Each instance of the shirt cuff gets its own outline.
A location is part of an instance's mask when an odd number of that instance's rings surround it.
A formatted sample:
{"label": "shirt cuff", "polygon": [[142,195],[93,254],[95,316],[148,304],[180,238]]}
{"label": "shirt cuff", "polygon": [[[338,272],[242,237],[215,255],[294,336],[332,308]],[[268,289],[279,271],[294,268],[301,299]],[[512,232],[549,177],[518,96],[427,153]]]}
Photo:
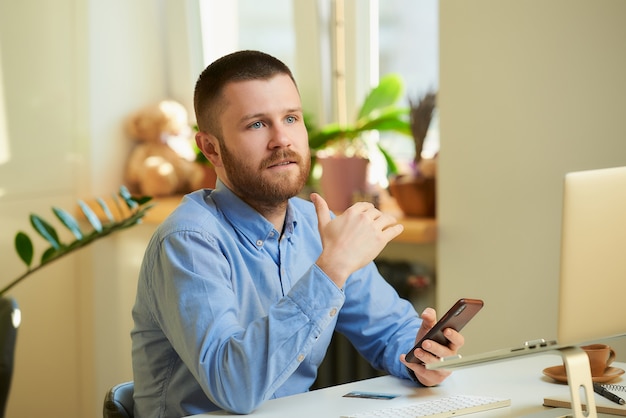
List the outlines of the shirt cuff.
{"label": "shirt cuff", "polygon": [[413,370],[406,366],[405,367],[409,377],[412,381],[416,383],[420,386],[424,386],[418,379],[413,371]]}

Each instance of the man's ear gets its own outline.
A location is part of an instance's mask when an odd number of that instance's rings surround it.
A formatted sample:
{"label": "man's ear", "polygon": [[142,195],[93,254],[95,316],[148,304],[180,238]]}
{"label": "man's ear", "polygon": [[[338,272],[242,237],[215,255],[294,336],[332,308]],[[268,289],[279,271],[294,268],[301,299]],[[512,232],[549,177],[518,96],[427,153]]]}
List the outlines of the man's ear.
{"label": "man's ear", "polygon": [[222,165],[221,156],[219,146],[219,142],[214,135],[203,132],[197,132],[195,136],[196,143],[198,147],[202,152],[207,159],[216,167],[221,167]]}

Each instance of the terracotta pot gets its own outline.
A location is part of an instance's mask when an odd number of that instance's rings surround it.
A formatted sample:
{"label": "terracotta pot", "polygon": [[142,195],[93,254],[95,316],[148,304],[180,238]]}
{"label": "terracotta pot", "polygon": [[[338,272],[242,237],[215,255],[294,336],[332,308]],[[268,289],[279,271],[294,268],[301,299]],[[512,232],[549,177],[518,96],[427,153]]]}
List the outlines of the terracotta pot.
{"label": "terracotta pot", "polygon": [[400,176],[390,181],[389,189],[391,196],[395,198],[397,204],[405,215],[411,217],[435,217],[436,211],[436,183],[435,178],[430,178],[407,176]]}
{"label": "terracotta pot", "polygon": [[327,202],[331,210],[335,212],[342,212],[352,205],[353,201],[353,196],[358,193],[361,194],[365,193],[367,189],[367,171],[369,160],[359,157],[353,157],[334,156],[330,157],[318,157],[318,161],[322,168],[322,173],[320,180],[321,194]]}

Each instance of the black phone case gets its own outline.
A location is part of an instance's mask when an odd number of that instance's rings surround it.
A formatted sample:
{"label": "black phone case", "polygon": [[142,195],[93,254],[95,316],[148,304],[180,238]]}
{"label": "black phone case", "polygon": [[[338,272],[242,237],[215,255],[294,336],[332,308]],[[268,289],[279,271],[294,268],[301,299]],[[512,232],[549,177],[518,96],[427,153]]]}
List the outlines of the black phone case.
{"label": "black phone case", "polygon": [[464,298],[458,300],[421,340],[417,342],[415,346],[407,353],[406,358],[407,362],[422,364],[422,361],[415,357],[413,353],[415,349],[420,348],[424,340],[432,340],[443,345],[447,345],[448,341],[443,334],[443,330],[449,328],[459,331],[470,321],[483,306],[484,302],[478,299],[472,299]]}

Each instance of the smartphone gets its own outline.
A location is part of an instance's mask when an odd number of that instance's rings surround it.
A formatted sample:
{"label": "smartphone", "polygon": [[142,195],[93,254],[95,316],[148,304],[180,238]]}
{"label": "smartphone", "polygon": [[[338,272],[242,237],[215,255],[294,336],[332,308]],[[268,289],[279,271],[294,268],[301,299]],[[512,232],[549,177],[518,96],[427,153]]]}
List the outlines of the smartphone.
{"label": "smartphone", "polygon": [[418,341],[414,347],[410,350],[406,356],[407,362],[422,364],[423,362],[414,356],[414,349],[421,348],[423,340],[431,340],[443,345],[448,345],[449,342],[442,333],[445,329],[450,328],[459,331],[468,323],[483,306],[484,302],[479,299],[472,299],[464,298],[458,300],[434,326],[429,330],[425,336]]}

